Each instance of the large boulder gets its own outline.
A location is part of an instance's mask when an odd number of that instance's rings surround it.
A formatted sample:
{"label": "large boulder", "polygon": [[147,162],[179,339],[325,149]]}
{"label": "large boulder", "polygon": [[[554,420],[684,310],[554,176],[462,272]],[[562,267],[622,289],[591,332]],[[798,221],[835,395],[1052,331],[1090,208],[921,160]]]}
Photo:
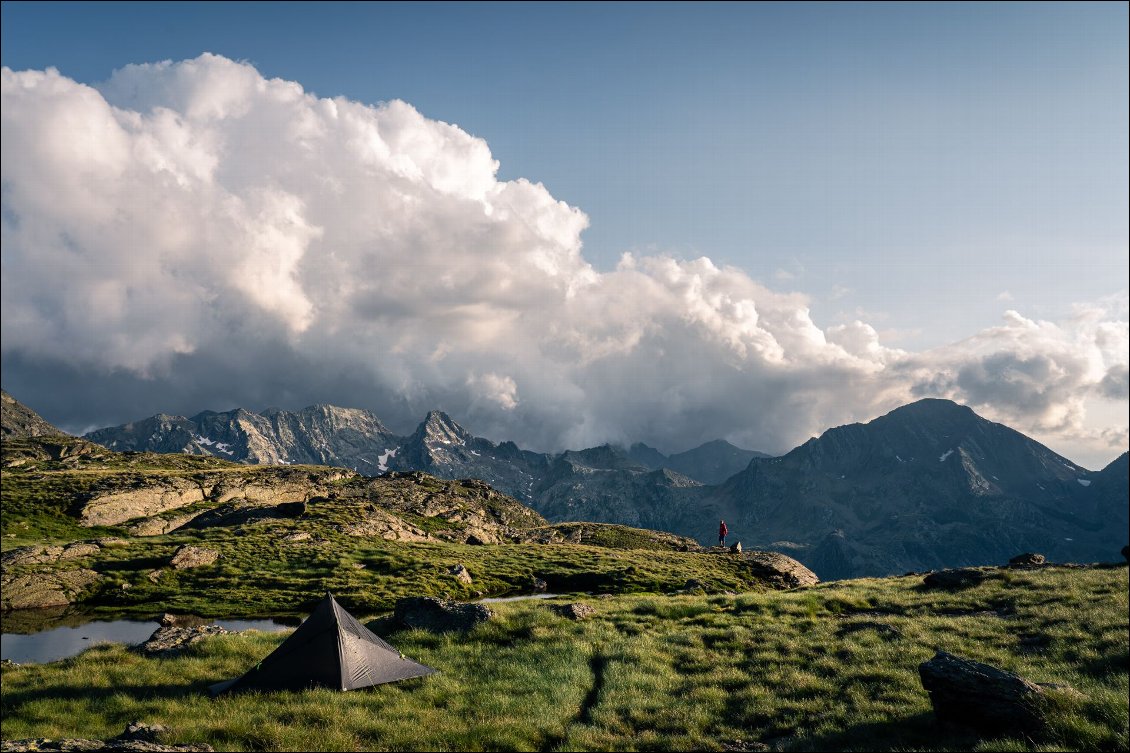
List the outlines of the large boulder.
{"label": "large boulder", "polygon": [[991,666],[966,659],[938,650],[933,658],[919,665],[921,682],[928,693],[937,719],[973,728],[991,734],[1004,734],[1025,737],[1036,737],[1047,729],[1042,709],[1045,693],[1044,688],[1017,675]]}
{"label": "large boulder", "polygon": [[207,638],[218,635],[231,634],[226,629],[214,624],[192,626],[163,625],[154,632],[147,641],[139,646],[137,650],[144,655],[165,658],[174,657],[184,652],[191,646]]}
{"label": "large boulder", "polygon": [[1033,567],[1043,565],[1047,562],[1044,555],[1036,553],[1023,553],[1011,558],[1008,563],[1010,567]]}
{"label": "large boulder", "polygon": [[749,551],[739,554],[754,577],[776,588],[786,589],[817,584],[819,580],[815,573],[793,558],[776,552],[760,551]]}
{"label": "large boulder", "polygon": [[213,564],[220,556],[219,552],[211,548],[188,545],[184,545],[176,550],[169,563],[173,569],[185,569],[209,565]]}
{"label": "large boulder", "polygon": [[960,568],[932,572],[923,577],[923,583],[927,588],[945,590],[955,590],[962,589],[977,585],[987,578],[987,571],[974,568]]}
{"label": "large boulder", "polygon": [[482,604],[469,604],[431,597],[412,597],[400,599],[396,604],[394,611],[394,620],[405,627],[426,630],[433,632],[446,632],[467,631],[493,617],[491,610]]}
{"label": "large boulder", "polygon": [[3,610],[44,608],[64,606],[73,602],[85,591],[98,582],[100,577],[96,572],[86,569],[73,569],[69,570],[50,570],[26,572],[16,575],[3,574],[0,578],[0,606]]}
{"label": "large boulder", "polygon": [[581,621],[586,620],[595,615],[596,611],[593,607],[582,603],[571,603],[562,605],[552,605],[551,608],[557,614],[573,621]]}

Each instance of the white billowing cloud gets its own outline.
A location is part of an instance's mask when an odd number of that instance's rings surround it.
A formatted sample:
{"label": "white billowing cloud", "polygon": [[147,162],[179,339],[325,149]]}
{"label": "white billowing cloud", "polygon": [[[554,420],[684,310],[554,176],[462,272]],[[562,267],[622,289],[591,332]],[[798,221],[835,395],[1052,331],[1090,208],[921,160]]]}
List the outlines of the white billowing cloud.
{"label": "white billowing cloud", "polygon": [[[699,259],[626,254],[615,270],[599,274],[581,255],[587,216],[527,180],[501,181],[487,143],[398,101],[376,105],[314,97],[292,82],[265,78],[249,65],[207,54],[193,60],[126,67],[95,89],[53,71],[2,71],[3,241],[3,354],[27,374],[73,373],[75,388],[98,392],[98,401],[74,399],[72,424],[121,421],[157,411],[326,401],[372,408],[392,423],[441,407],[477,432],[543,449],[642,439],[676,451],[719,436],[753,448],[780,452],[833,424],[870,418],[920,395],[951,396],[1017,428],[1068,441],[1125,444],[1127,351],[1126,298],[1081,308],[1069,322],[1038,322],[1009,311],[1002,325],[933,352],[911,353],[883,346],[874,328],[862,320],[822,329],[813,322],[805,295],[772,291],[740,270]],[[1124,407],[1100,432],[1083,423],[1088,396]],[[153,397],[196,404],[140,404],[150,385]]]}

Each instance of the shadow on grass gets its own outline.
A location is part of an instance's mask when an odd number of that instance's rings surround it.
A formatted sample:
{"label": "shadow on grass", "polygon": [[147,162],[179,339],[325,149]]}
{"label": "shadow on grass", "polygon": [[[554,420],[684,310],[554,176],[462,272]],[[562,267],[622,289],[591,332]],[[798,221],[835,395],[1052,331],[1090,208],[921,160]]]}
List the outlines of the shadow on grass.
{"label": "shadow on grass", "polygon": [[801,738],[790,741],[780,741],[775,747],[782,750],[802,751],[860,750],[865,751],[926,750],[972,750],[983,738],[974,732],[959,726],[939,723],[933,712],[929,711],[881,722],[872,722],[853,725],[835,733]]}

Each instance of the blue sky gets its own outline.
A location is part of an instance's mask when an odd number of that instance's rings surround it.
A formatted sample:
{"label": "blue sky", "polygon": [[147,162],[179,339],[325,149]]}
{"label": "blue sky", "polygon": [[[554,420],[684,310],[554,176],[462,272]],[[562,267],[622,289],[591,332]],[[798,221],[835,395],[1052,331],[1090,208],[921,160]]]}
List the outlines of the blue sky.
{"label": "blue sky", "polygon": [[451,122],[488,141],[504,178],[527,177],[591,216],[584,254],[600,268],[610,268],[625,249],[657,249],[737,265],[770,285],[811,293],[815,315],[828,324],[861,311],[881,318],[890,342],[903,346],[937,345],[996,322],[1006,306],[1036,317],[1062,315],[1070,304],[1117,292],[1127,277],[1128,132],[1126,4],[882,4],[505,4],[5,3],[2,62],[13,69],[53,67],[79,81],[98,82],[126,63],[191,58],[206,50],[252,63],[266,76],[296,80],[311,92],[371,102],[403,98],[429,117]]}
{"label": "blue sky", "polygon": [[451,123],[488,142],[502,180],[529,178],[589,217],[582,254],[597,270],[611,271],[624,251],[732,264],[777,293],[803,293],[816,326],[827,328],[861,319],[877,329],[882,345],[915,351],[951,344],[999,324],[1008,308],[1031,320],[1064,321],[1081,305],[1125,296],[1128,273],[1128,16],[1126,3],[696,4],[3,3],[2,63],[15,71],[53,67],[76,82],[97,84],[126,64],[192,59],[207,51],[253,65],[264,77],[296,81],[310,93],[372,104],[402,98],[429,119]]}

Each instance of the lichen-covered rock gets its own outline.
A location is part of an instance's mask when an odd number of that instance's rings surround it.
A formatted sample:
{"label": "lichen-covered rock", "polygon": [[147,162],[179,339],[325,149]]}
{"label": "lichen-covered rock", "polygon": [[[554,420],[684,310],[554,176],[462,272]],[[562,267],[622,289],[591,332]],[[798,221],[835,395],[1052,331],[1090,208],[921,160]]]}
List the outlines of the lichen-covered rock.
{"label": "lichen-covered rock", "polygon": [[921,682],[928,693],[938,721],[951,722],[990,733],[1032,737],[1040,735],[1046,728],[1045,718],[1041,710],[1045,689],[1017,675],[991,666],[952,655],[938,650],[933,658],[919,665]]}
{"label": "lichen-covered rock", "polygon": [[923,582],[928,588],[947,590],[953,590],[966,588],[977,585],[986,579],[987,573],[983,570],[972,568],[959,568],[932,572],[924,577]]}
{"label": "lichen-covered rock", "polygon": [[135,518],[152,516],[170,510],[205,501],[205,494],[200,485],[190,480],[176,477],[169,477],[156,481],[150,481],[142,488],[112,491],[96,495],[85,504],[81,512],[79,523],[85,526],[110,526],[119,524]]}
{"label": "lichen-covered rock", "polygon": [[62,546],[32,546],[20,547],[9,551],[0,556],[0,568],[40,564],[51,564],[64,560],[75,559],[96,554],[101,550],[101,546],[97,543],[86,541],[81,541]]}
{"label": "lichen-covered rock", "polygon": [[346,526],[341,530],[349,536],[362,537],[373,537],[391,541],[425,541],[430,537],[426,531],[382,510],[375,509],[370,511],[363,520]]}
{"label": "lichen-covered rock", "polygon": [[450,569],[449,572],[457,581],[464,585],[469,586],[472,584],[473,580],[471,575],[467,568],[462,564],[457,564]]}
{"label": "lichen-covered rock", "polygon": [[217,550],[191,545],[184,545],[175,552],[169,563],[171,567],[178,570],[211,565],[219,558],[220,554]]}
{"label": "lichen-covered rock", "polygon": [[586,620],[595,615],[596,611],[593,607],[582,603],[571,603],[563,605],[551,605],[553,611],[562,616],[575,621],[579,621]]}
{"label": "lichen-covered rock", "polygon": [[470,604],[429,597],[413,597],[401,599],[396,603],[394,611],[394,620],[405,627],[440,632],[468,631],[493,617],[493,611],[481,604]]}
{"label": "lichen-covered rock", "polygon": [[144,655],[165,658],[176,656],[182,653],[195,643],[212,636],[230,634],[228,630],[214,624],[193,626],[164,625],[154,632],[147,641],[139,646],[137,650]]}
{"label": "lichen-covered rock", "polygon": [[156,517],[146,518],[130,525],[128,529],[132,535],[142,537],[163,535],[178,529],[197,517],[200,513],[189,513],[167,517]]}
{"label": "lichen-covered rock", "polygon": [[150,742],[157,742],[159,737],[169,732],[168,728],[164,725],[156,724],[147,724],[139,721],[135,721],[128,724],[124,731],[119,735],[117,739],[122,740],[130,740]]}
{"label": "lichen-covered rock", "polygon": [[813,585],[819,582],[819,577],[798,561],[790,557],[776,552],[756,551],[747,551],[740,555],[753,576],[776,588],[785,589]]}
{"label": "lichen-covered rock", "polygon": [[1036,553],[1024,553],[1013,557],[1009,561],[1009,565],[1013,567],[1039,566],[1045,564],[1046,560],[1044,555]]}
{"label": "lichen-covered rock", "polygon": [[100,577],[96,572],[86,569],[73,569],[69,570],[52,570],[27,572],[16,575],[3,574],[0,578],[0,607],[4,610],[45,608],[63,606],[74,602],[80,594],[98,582]]}

